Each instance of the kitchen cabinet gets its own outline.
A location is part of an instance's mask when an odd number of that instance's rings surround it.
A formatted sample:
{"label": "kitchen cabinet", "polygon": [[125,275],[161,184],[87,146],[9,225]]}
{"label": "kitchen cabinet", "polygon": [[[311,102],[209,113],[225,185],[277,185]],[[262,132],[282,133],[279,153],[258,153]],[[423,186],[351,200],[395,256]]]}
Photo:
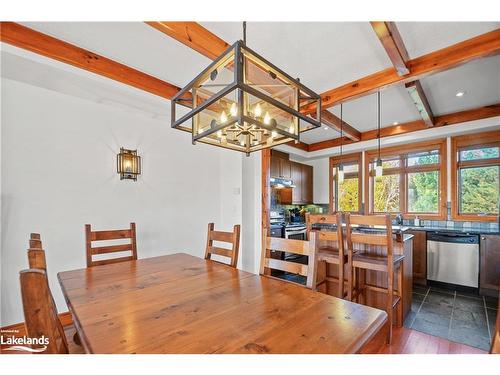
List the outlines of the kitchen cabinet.
{"label": "kitchen cabinet", "polygon": [[296,162],[291,162],[291,179],[293,182],[295,187],[292,190],[292,203],[301,203],[302,201],[302,171],[301,164]]}
{"label": "kitchen cabinet", "polygon": [[497,297],[500,289],[500,235],[480,235],[480,293]]}
{"label": "kitchen cabinet", "polygon": [[426,233],[427,232],[423,231],[416,230],[405,232],[414,235],[413,242],[413,282],[416,284],[426,285],[427,273],[427,248]]}
{"label": "kitchen cabinet", "polygon": [[271,156],[270,165],[270,177],[287,179],[291,179],[291,163],[288,158],[288,154],[283,153],[279,152],[273,151]]}
{"label": "kitchen cabinet", "polygon": [[313,203],[313,167],[309,165],[301,164],[302,175],[301,184],[301,202],[305,204],[309,204]]}

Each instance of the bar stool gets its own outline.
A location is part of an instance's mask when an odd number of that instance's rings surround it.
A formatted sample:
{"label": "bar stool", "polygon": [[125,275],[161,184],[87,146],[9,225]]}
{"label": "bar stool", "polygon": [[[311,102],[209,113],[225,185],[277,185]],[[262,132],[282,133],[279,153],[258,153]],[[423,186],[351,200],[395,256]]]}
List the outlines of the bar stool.
{"label": "bar stool", "polygon": [[[366,300],[366,291],[370,290],[379,293],[383,293],[393,298],[386,298],[386,310],[388,317],[388,331],[387,342],[391,344],[392,336],[393,308],[397,309],[397,324],[401,327],[403,319],[402,302],[403,264],[404,254],[394,254],[393,249],[392,226],[390,215],[354,215],[346,214],[346,234],[348,250],[348,266],[353,276],[348,283],[348,299],[352,300],[354,294],[356,298],[356,302],[365,304]],[[366,270],[386,273],[387,288],[366,284]],[[394,289],[394,276],[397,280],[397,290]]]}
{"label": "bar stool", "polygon": [[[344,278],[345,264],[347,264],[347,256],[344,250],[344,238],[343,234],[341,214],[329,215],[313,215],[306,213],[307,236],[310,238],[311,231],[316,233],[316,244],[315,248],[316,254],[317,269],[313,290],[317,290],[317,288],[324,284],[326,293],[328,294],[328,282],[333,282],[337,283],[337,297],[342,298],[346,297],[344,283]],[[328,274],[328,264],[338,265],[338,278]],[[324,226],[323,230],[311,229],[314,224]]]}

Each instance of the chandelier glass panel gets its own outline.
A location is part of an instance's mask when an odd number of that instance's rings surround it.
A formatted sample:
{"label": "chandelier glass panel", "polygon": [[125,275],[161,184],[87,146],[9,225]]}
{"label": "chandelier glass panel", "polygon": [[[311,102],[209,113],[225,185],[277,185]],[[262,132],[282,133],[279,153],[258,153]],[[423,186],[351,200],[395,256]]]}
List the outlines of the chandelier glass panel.
{"label": "chandelier glass panel", "polygon": [[[172,127],[192,133],[192,143],[201,142],[247,153],[293,141],[300,142],[300,133],[321,126],[321,97],[247,47],[243,41],[238,41],[230,47],[172,99]],[[310,113],[309,109],[313,110],[314,118],[304,113]]]}

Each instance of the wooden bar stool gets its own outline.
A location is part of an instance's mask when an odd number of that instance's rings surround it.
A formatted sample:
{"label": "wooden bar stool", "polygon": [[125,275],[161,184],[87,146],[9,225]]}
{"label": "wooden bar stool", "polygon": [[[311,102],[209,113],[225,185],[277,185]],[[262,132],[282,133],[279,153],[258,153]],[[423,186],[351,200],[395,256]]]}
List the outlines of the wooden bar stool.
{"label": "wooden bar stool", "polygon": [[[278,280],[295,283],[299,285],[304,285],[297,282],[276,277],[271,275],[271,270],[278,270],[301,276],[306,277],[306,287],[312,289],[314,285],[316,271],[315,250],[315,233],[312,233],[308,241],[271,237],[267,236],[267,231],[263,230],[263,243],[264,245],[262,249],[260,271],[261,275],[277,279]],[[276,259],[271,257],[271,251],[280,251],[293,254],[308,256],[308,264],[304,264],[287,260]]]}
{"label": "wooden bar stool", "polygon": [[[311,231],[316,233],[315,247],[316,253],[315,257],[317,264],[316,281],[313,289],[316,290],[321,285],[325,284],[325,293],[328,293],[328,281],[337,283],[337,297],[342,298],[346,297],[344,285],[345,272],[345,264],[347,264],[347,256],[344,250],[344,240],[341,215],[340,213],[333,215],[313,215],[306,213],[307,234],[309,239]],[[328,274],[328,264],[338,265],[338,277],[333,277]],[[326,228],[319,230],[311,228],[316,224],[325,225]]]}
{"label": "wooden bar stool", "polygon": [[[353,295],[356,294],[356,303],[366,303],[366,290],[387,294],[385,307],[388,317],[388,331],[387,342],[391,343],[392,337],[393,309],[397,309],[397,324],[401,327],[403,319],[402,302],[403,264],[404,254],[393,254],[393,246],[392,225],[390,215],[354,215],[346,214],[346,234],[348,250],[348,264],[353,276],[349,279],[348,288],[348,299],[352,300]],[[366,270],[386,273],[387,289],[366,283]],[[397,289],[394,289],[394,276],[397,280]]]}
{"label": "wooden bar stool", "polygon": [[[214,223],[209,223],[208,225],[207,242],[205,255],[205,259],[210,260],[212,254],[220,256],[229,258],[229,266],[236,268],[237,266],[239,252],[240,234],[240,225],[234,225],[233,232],[214,231]],[[228,249],[212,245],[214,241],[219,242],[228,243],[231,245],[231,249]]]}

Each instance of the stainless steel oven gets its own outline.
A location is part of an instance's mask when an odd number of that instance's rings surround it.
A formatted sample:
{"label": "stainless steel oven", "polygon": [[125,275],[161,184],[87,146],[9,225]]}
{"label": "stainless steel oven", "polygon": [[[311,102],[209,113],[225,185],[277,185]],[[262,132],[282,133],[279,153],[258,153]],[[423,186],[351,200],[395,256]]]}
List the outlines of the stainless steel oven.
{"label": "stainless steel oven", "polygon": [[295,223],[293,224],[289,224],[285,226],[285,238],[288,239],[302,240],[306,241],[306,232],[307,232],[305,224],[301,223]]}

